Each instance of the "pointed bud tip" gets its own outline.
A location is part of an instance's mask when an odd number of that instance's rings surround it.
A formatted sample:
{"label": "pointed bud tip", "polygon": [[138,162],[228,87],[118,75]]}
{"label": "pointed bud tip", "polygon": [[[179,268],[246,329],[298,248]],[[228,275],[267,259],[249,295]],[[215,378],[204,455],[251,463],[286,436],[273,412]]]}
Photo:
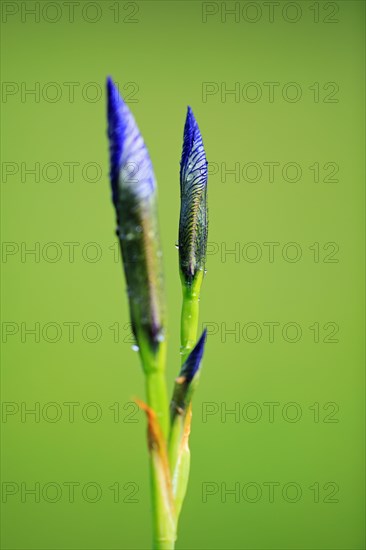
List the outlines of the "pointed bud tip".
{"label": "pointed bud tip", "polygon": [[128,190],[136,196],[136,201],[143,200],[154,192],[155,186],[155,179],[151,162],[148,152],[133,115],[120,94],[117,86],[109,75],[106,80],[107,98],[108,134],[110,149],[110,177],[112,189],[112,198],[116,208],[124,190]]}
{"label": "pointed bud tip", "polygon": [[180,375],[185,377],[187,382],[190,383],[199,370],[201,365],[206,339],[207,333],[207,329],[205,328],[201,336],[193,349],[184,364],[181,371]]}
{"label": "pointed bud tip", "polygon": [[109,118],[112,113],[115,117],[118,113],[118,110],[120,106],[124,104],[123,99],[120,94],[117,86],[114,82],[111,76],[107,76],[106,80],[106,84],[108,104],[108,108]]}
{"label": "pointed bud tip", "polygon": [[106,83],[108,91],[109,90],[113,87],[114,87],[114,83],[112,78],[109,74],[106,78]]}
{"label": "pointed bud tip", "polygon": [[196,120],[194,116],[192,108],[188,104],[187,108],[187,112],[186,119],[193,121],[191,122],[196,122]]}
{"label": "pointed bud tip", "polygon": [[192,109],[190,106],[187,106],[187,112],[184,130],[184,140],[189,142],[185,144],[190,148],[193,148],[194,141],[198,140],[202,140],[200,130]]}

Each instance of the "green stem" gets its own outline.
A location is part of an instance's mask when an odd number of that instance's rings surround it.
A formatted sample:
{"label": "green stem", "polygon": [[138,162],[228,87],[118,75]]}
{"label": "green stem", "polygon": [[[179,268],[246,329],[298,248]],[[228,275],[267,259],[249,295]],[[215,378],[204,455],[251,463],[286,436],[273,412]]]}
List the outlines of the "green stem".
{"label": "green stem", "polygon": [[169,432],[168,402],[165,375],[164,371],[153,371],[145,375],[147,403],[151,409],[153,409],[155,413],[165,440]]}
{"label": "green stem", "polygon": [[164,490],[165,482],[161,475],[161,464],[156,459],[156,457],[151,451],[150,456],[150,472],[151,484],[153,524],[153,550],[174,550],[176,535],[176,523],[172,511],[170,503],[167,498],[167,494]]}
{"label": "green stem", "polygon": [[188,445],[188,440],[184,442],[182,441],[184,437],[185,420],[182,416],[177,415],[171,427],[171,430],[169,444],[169,460],[171,471],[173,490],[175,505],[175,511],[177,519],[177,525],[187,488],[190,466],[190,453]]}
{"label": "green stem", "polygon": [[196,343],[199,317],[199,306],[200,292],[203,276],[203,272],[199,272],[195,278],[191,285],[186,285],[182,280],[183,299],[181,317],[181,358],[183,364]]}
{"label": "green stem", "polygon": [[173,540],[165,540],[157,541],[155,544],[154,542],[153,550],[174,550],[175,546],[175,539],[171,539]]}
{"label": "green stem", "polygon": [[164,437],[167,438],[169,431],[169,415],[167,390],[165,377],[166,355],[166,341],[159,342],[157,349],[153,350],[142,334],[139,339],[139,353],[145,377],[146,400],[148,405],[155,413]]}
{"label": "green stem", "polygon": [[[164,453],[153,447],[149,449],[152,505],[153,537],[153,550],[174,550],[176,535],[176,524],[174,511],[169,493],[163,459]],[[152,355],[150,348],[143,345],[139,348],[143,364],[145,375],[146,399],[148,405],[154,412],[161,431],[162,437],[161,445],[166,445],[169,429],[169,412],[165,372],[166,346],[162,341],[156,354]]]}
{"label": "green stem", "polygon": [[173,488],[175,483],[174,474],[176,473],[176,469],[178,458],[179,449],[181,441],[183,430],[183,420],[181,416],[177,415],[174,421],[171,426],[169,437],[169,445],[168,449],[169,459],[173,484]]}

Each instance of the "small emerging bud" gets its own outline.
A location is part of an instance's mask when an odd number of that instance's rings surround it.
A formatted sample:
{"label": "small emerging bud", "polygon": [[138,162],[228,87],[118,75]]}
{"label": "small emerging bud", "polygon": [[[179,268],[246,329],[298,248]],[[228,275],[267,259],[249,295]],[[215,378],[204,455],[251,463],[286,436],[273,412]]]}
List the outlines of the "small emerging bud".
{"label": "small emerging bud", "polygon": [[186,493],[188,481],[190,465],[190,458],[189,441],[192,413],[192,397],[198,382],[200,374],[200,368],[202,360],[206,338],[206,329],[189,355],[182,367],[173,390],[173,395],[170,406],[171,422],[169,449],[169,454],[173,485],[173,492],[175,500],[176,513],[179,516],[183,501]]}
{"label": "small emerging bud", "polygon": [[176,378],[171,405],[171,421],[172,423],[177,415],[184,415],[191,401],[193,393],[197,385],[199,377],[201,364],[206,340],[207,329],[205,329],[200,338],[184,363],[181,368],[178,378]]}
{"label": "small emerging bud", "polygon": [[188,108],[184,131],[184,136],[180,175],[180,185],[181,203],[179,229],[179,254],[181,275],[185,284],[191,285],[197,273],[204,270],[206,254],[208,222],[207,207],[207,162],[201,134],[196,120],[190,107]]}
{"label": "small emerging bud", "polygon": [[131,322],[136,341],[142,354],[146,344],[149,350],[155,354],[164,338],[161,262],[161,251],[159,241],[156,206],[156,184],[150,157],[132,114],[119,94],[114,82],[109,78],[107,82],[108,106],[108,133],[110,148],[110,177],[113,203],[116,211],[117,233],[120,243],[129,301]]}

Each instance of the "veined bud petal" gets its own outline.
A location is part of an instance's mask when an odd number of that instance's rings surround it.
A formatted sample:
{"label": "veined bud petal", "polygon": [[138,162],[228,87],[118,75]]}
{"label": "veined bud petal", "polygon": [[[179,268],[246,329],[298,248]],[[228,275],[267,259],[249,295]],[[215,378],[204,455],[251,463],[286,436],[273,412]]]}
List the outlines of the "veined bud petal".
{"label": "veined bud petal", "polygon": [[207,182],[208,174],[206,157],[201,134],[196,120],[190,107],[188,108],[184,131],[184,137],[180,173],[180,185],[181,203],[179,229],[179,255],[181,276],[186,284],[191,285],[198,272],[204,270],[206,255],[208,225],[207,202]]}
{"label": "veined bud petal", "polygon": [[107,81],[108,109],[108,134],[110,149],[110,177],[113,203],[116,211],[117,233],[120,243],[127,288],[132,326],[138,346],[146,346],[155,353],[164,337],[162,286],[161,253],[158,229],[156,203],[156,183],[150,158],[146,147],[133,116],[110,77]]}

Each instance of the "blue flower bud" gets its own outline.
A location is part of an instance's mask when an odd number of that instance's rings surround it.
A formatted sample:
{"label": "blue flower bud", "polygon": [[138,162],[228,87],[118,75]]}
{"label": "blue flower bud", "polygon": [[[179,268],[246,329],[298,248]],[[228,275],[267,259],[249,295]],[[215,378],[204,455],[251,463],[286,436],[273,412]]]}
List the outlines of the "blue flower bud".
{"label": "blue flower bud", "polygon": [[113,203],[115,207],[117,224],[117,233],[120,243],[128,294],[132,327],[137,343],[141,347],[146,345],[155,353],[164,339],[161,256],[157,221],[155,176],[147,149],[132,114],[120,95],[113,81],[108,77],[107,84],[108,108],[108,134],[110,149],[110,177]]}
{"label": "blue flower bud", "polygon": [[188,108],[184,131],[184,137],[180,173],[180,185],[181,203],[179,229],[179,254],[181,275],[185,284],[191,285],[198,271],[204,271],[207,243],[208,220],[207,207],[207,162],[201,134],[196,120],[190,107]]}

